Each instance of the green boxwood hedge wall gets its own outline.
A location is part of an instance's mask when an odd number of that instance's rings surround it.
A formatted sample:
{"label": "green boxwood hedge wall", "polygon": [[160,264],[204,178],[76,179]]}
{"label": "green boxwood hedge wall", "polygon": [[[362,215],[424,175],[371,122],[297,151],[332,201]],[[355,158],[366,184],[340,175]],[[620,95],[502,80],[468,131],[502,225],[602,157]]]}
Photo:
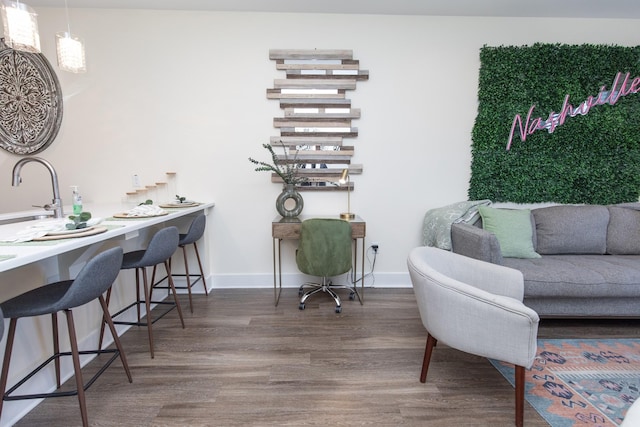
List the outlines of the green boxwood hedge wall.
{"label": "green boxwood hedge wall", "polygon": [[593,106],[587,114],[568,118],[550,134],[546,129],[534,131],[523,143],[516,128],[510,149],[506,149],[515,115],[520,114],[524,127],[529,109],[535,104],[532,118],[540,117],[545,121],[551,112],[560,112],[566,95],[570,96],[569,103],[575,107],[591,96],[597,96],[603,86],[610,90],[617,72],[630,73],[630,80],[640,76],[640,47],[592,45],[535,44],[531,46],[516,46],[484,47],[480,49],[479,98],[478,113],[472,133],[472,159],[470,184],[468,195],[470,200],[486,199],[522,203],[546,202],[608,204],[638,200],[640,188],[640,92],[620,97],[616,103]]}

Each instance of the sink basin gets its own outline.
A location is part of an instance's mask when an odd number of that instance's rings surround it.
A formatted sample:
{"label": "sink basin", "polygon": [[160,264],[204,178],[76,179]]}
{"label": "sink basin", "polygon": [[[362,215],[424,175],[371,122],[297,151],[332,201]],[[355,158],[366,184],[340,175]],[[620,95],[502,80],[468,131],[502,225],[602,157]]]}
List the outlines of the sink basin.
{"label": "sink basin", "polygon": [[0,214],[0,225],[3,225],[15,223],[36,220],[41,220],[50,218],[54,218],[52,214],[44,214],[46,213],[38,214],[29,214],[24,212],[17,216],[15,216],[12,214]]}

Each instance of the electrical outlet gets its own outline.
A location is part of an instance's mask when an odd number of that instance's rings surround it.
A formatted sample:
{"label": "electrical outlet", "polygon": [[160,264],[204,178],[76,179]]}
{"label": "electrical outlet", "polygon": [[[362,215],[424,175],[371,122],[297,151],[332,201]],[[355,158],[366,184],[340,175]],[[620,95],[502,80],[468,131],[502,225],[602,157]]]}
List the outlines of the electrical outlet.
{"label": "electrical outlet", "polygon": [[371,245],[372,250],[377,254],[378,252],[379,254],[379,243],[377,242],[373,242]]}
{"label": "electrical outlet", "polygon": [[141,186],[140,177],[136,174],[135,173],[132,177],[132,184],[134,188],[140,188]]}

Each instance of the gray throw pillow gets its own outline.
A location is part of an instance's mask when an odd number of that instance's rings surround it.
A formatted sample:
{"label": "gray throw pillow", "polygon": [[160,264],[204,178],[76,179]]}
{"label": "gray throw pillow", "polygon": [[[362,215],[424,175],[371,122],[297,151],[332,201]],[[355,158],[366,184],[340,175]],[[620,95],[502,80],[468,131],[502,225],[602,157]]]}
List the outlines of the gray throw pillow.
{"label": "gray throw pillow", "polygon": [[607,253],[614,255],[636,255],[640,254],[640,211],[630,208],[609,206],[610,219],[607,234]]}
{"label": "gray throw pillow", "polygon": [[532,210],[536,226],[537,244],[536,248],[538,253],[543,254],[605,254],[607,249],[607,228],[609,221],[609,211],[606,206],[596,205],[559,205]]}

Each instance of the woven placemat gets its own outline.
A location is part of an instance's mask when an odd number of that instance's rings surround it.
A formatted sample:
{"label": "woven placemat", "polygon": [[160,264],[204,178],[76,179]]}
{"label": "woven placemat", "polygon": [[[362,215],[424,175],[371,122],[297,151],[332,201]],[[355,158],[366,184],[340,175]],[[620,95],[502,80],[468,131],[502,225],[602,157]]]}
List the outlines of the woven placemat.
{"label": "woven placemat", "polygon": [[[63,239],[58,239],[42,241],[15,242],[0,242],[0,246],[42,246],[53,245],[70,240],[67,238],[61,238]],[[121,225],[101,225],[101,227],[106,227],[107,231],[124,227]]]}
{"label": "woven placemat", "polygon": [[[143,221],[144,220],[149,220],[150,218],[154,218],[157,216],[151,217],[129,217],[117,216],[113,216],[111,217],[105,218],[105,221],[134,221],[139,220]],[[167,214],[163,215],[164,216]]]}

